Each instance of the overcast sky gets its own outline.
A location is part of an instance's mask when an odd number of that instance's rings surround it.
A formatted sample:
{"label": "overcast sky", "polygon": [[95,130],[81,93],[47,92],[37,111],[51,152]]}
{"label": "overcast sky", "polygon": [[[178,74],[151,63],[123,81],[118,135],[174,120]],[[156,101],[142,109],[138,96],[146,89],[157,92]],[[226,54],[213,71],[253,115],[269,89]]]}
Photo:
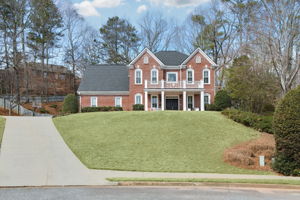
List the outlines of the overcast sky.
{"label": "overcast sky", "polygon": [[64,1],[69,3],[76,8],[81,15],[85,17],[86,21],[92,26],[98,30],[101,26],[101,25],[105,23],[108,17],[117,16],[128,19],[132,23],[137,26],[139,19],[147,10],[156,11],[161,11],[165,16],[169,18],[173,18],[177,23],[182,23],[186,18],[196,7],[201,6],[205,7],[210,0],[59,0]]}

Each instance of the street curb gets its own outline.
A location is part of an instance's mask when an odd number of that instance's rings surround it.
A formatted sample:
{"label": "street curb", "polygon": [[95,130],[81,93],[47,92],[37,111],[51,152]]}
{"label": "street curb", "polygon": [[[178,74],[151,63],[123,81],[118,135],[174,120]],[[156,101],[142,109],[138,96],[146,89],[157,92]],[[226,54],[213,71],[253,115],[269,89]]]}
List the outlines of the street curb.
{"label": "street curb", "polygon": [[259,184],[239,183],[220,183],[200,182],[160,182],[140,181],[121,181],[117,182],[118,187],[119,186],[199,186],[222,187],[226,187],[245,188],[257,188],[276,189],[287,189],[300,190],[300,186],[294,185],[289,185],[269,184]]}

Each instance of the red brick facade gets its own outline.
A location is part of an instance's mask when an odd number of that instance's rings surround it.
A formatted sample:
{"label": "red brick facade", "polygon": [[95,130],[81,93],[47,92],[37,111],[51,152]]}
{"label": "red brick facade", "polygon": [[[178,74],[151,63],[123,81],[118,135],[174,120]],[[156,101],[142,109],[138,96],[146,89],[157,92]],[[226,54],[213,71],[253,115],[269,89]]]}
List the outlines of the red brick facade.
{"label": "red brick facade", "polygon": [[[214,63],[200,50],[196,50],[181,66],[171,66],[171,69],[162,65],[162,63],[153,53],[146,49],[129,65],[128,75],[129,75],[129,95],[96,95],[98,98],[98,106],[115,106],[115,96],[122,96],[122,106],[124,110],[132,110],[132,107],[135,103],[135,95],[139,93],[142,97],[142,104],[146,105],[145,96],[147,91],[148,103],[148,110],[153,110],[151,105],[151,96],[154,95],[158,97],[158,110],[165,110],[167,101],[166,99],[173,98],[178,99],[178,110],[183,110],[184,106],[183,96],[193,96],[193,104],[192,109],[199,110],[201,107],[201,92],[207,96],[209,95],[210,103],[214,103],[215,89],[215,69]],[[167,89],[162,88],[161,84],[166,84],[167,76],[168,72],[177,72],[177,82],[183,84],[187,79],[187,70],[192,69],[194,74],[193,80],[195,83],[203,81],[203,70],[208,70],[210,83],[201,85],[204,87],[192,89],[185,89],[188,85],[182,88],[182,84],[179,88],[170,88],[175,86],[171,84],[163,86]],[[148,84],[150,84],[151,76],[151,69],[157,69],[158,73],[158,83],[157,88],[152,89]],[[91,96],[83,96],[81,98],[81,107],[86,107],[91,105]],[[142,77],[141,84],[135,84],[135,72],[138,68],[142,71]],[[144,63],[144,56],[148,57],[148,63]],[[201,58],[201,63],[196,63],[196,59]],[[164,94],[164,103],[162,100],[162,94]],[[188,105],[188,100],[186,100],[186,108]],[[161,107],[163,103],[165,107]],[[147,86],[145,85],[147,80]],[[162,80],[165,83],[161,83]],[[182,92],[185,91],[185,94]]]}

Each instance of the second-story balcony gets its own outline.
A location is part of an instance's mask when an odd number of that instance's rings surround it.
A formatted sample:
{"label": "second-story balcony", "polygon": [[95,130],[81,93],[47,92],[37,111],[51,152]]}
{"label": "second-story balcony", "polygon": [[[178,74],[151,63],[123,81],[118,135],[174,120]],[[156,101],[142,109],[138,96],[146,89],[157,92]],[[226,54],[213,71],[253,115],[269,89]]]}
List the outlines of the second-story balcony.
{"label": "second-story balcony", "polygon": [[174,82],[168,82],[163,80],[159,81],[156,83],[151,83],[151,81],[145,80],[145,89],[203,89],[204,87],[203,80],[199,81],[188,82],[185,80]]}

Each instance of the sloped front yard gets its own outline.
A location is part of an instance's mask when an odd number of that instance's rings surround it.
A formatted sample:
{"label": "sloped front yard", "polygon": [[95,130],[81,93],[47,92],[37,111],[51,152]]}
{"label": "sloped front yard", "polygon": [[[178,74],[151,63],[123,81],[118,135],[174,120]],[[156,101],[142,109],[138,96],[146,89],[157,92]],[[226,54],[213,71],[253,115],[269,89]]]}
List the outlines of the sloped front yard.
{"label": "sloped front yard", "polygon": [[259,132],[234,122],[217,112],[111,112],[109,113],[88,113],[71,115],[62,117],[54,118],[54,123],[68,145],[79,158],[87,167],[95,169],[106,169],[140,171],[175,172],[192,172],[225,173],[265,174],[270,172],[261,172],[238,168],[230,165],[223,162],[222,156],[225,149],[236,144],[259,137]]}

